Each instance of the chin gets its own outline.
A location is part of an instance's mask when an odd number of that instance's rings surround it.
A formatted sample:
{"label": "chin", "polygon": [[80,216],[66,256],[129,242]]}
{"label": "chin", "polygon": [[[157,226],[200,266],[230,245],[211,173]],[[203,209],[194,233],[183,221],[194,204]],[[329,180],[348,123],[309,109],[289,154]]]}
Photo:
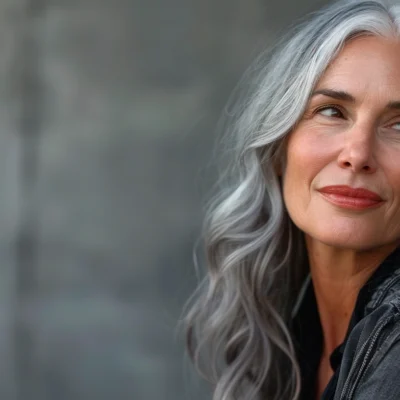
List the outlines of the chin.
{"label": "chin", "polygon": [[316,239],[325,245],[334,248],[345,250],[350,250],[365,251],[370,250],[376,247],[379,247],[379,245],[375,243],[371,243],[370,241],[360,240],[356,241],[356,240],[352,241],[334,240],[320,240]]}
{"label": "chin", "polygon": [[341,231],[340,233],[336,232],[328,232],[312,234],[311,232],[307,235],[313,240],[324,244],[324,245],[340,249],[343,249],[364,251],[379,247],[385,244],[387,242],[382,242],[381,238],[377,236],[376,232],[369,234],[365,231],[361,232],[359,231],[350,230],[346,232]]}
{"label": "chin", "polygon": [[331,247],[343,249],[366,250],[381,246],[386,243],[381,235],[377,234],[376,229],[371,229],[369,224],[361,224],[352,222],[348,220],[335,220],[331,218],[328,220],[319,220],[312,224],[310,224],[308,220],[307,223],[299,224],[298,228],[304,232],[312,241],[319,242]]}

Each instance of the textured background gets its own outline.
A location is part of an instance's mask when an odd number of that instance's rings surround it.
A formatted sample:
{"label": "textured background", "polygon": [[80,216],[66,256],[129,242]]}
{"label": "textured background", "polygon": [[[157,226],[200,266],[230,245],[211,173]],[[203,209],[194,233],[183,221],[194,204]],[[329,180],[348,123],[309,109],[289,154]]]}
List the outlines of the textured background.
{"label": "textured background", "polygon": [[0,399],[5,400],[128,400],[204,400],[210,398],[204,384],[196,379],[183,355],[183,342],[174,333],[183,304],[196,284],[191,252],[199,230],[201,214],[201,199],[211,177],[206,178],[202,172],[212,148],[216,122],[232,89],[257,52],[270,44],[293,20],[327,1],[262,0],[0,0],[0,181],[2,189],[0,193]]}

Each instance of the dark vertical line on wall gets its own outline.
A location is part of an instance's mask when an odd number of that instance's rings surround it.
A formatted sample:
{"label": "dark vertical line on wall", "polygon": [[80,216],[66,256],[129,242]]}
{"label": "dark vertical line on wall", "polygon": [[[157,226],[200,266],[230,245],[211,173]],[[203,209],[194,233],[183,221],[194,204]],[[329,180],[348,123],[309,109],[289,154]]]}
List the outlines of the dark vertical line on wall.
{"label": "dark vertical line on wall", "polygon": [[35,298],[37,273],[37,230],[36,187],[38,175],[38,160],[39,140],[43,110],[43,89],[40,77],[39,62],[38,21],[44,8],[44,2],[40,0],[26,0],[24,12],[18,60],[19,82],[20,113],[18,122],[21,139],[22,154],[20,170],[21,200],[21,210],[19,230],[16,243],[16,281],[15,294],[17,305],[14,329],[14,343],[16,394],[17,400],[38,399],[35,358],[35,343],[32,328],[32,319],[29,313],[29,306]]}

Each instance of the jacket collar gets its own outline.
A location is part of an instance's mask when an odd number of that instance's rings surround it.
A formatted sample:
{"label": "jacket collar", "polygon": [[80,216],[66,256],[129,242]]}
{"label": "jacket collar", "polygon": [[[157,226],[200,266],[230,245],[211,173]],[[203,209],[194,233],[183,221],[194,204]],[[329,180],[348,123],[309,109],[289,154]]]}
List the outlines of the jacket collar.
{"label": "jacket collar", "polygon": [[379,266],[361,289],[358,296],[354,312],[352,318],[355,324],[356,323],[370,313],[380,305],[385,302],[387,302],[390,298],[400,287],[400,247],[397,247]]}

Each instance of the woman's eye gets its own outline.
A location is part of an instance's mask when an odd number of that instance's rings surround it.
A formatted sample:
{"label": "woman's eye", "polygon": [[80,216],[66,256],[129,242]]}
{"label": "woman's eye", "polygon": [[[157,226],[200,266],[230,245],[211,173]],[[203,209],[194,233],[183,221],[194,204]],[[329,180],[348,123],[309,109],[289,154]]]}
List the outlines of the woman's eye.
{"label": "woman's eye", "polygon": [[340,109],[336,107],[330,106],[325,106],[327,107],[320,108],[316,111],[317,113],[327,117],[334,118],[343,118],[344,116]]}
{"label": "woman's eye", "polygon": [[394,128],[394,129],[400,131],[400,121],[395,123],[391,126]]}

